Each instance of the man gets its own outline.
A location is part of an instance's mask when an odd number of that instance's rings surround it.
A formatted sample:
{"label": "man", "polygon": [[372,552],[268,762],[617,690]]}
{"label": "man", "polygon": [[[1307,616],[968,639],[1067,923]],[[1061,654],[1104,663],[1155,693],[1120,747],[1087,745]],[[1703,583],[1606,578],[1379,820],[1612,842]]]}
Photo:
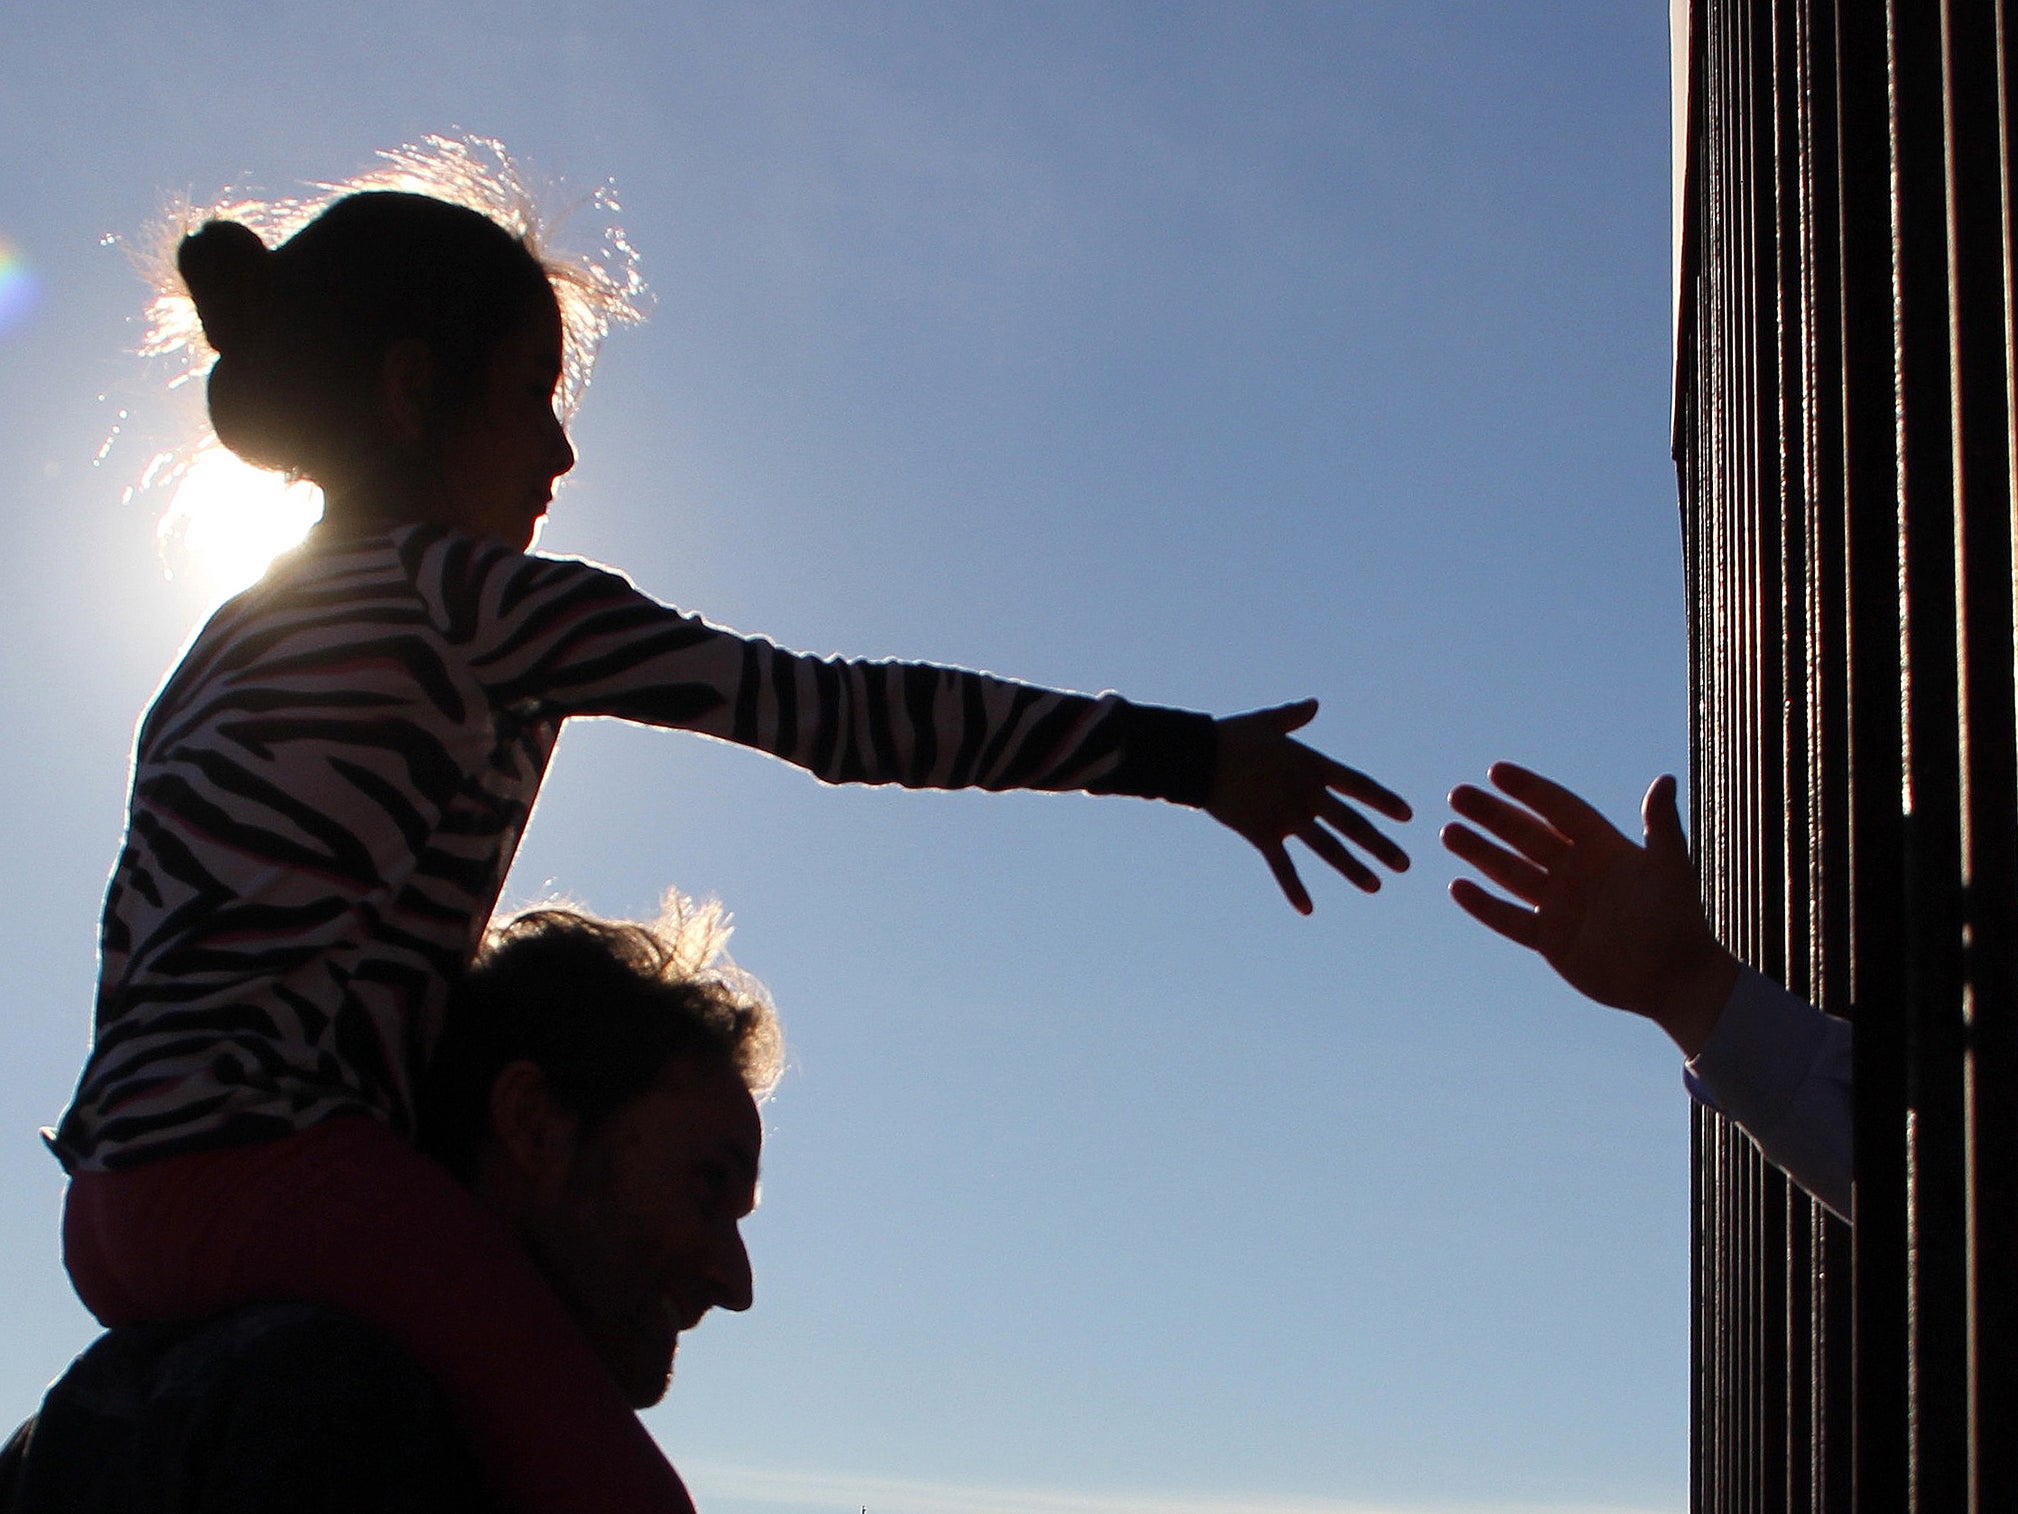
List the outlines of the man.
{"label": "man", "polygon": [[[531,911],[495,930],[456,995],[424,1098],[423,1142],[530,1252],[634,1408],[656,1404],[669,1386],[678,1336],[713,1308],[749,1308],[753,1281],[739,1226],[755,1205],[762,1131],[756,1103],[774,1085],[782,1063],[782,1033],[761,987],[720,960],[720,910],[691,910],[675,897],[656,926],[603,921],[561,908]],[[107,1334],[78,1360],[0,1458],[0,1509],[9,1514],[251,1514],[257,1510],[479,1511],[495,1508],[433,1384],[395,1349],[346,1317],[296,1304],[251,1308],[202,1325],[147,1326]]]}

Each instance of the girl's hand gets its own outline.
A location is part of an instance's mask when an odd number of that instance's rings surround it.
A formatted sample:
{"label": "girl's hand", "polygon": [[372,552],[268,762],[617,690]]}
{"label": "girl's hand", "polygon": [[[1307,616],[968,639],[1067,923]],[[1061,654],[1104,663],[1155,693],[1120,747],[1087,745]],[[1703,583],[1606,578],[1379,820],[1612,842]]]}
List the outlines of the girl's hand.
{"label": "girl's hand", "polygon": [[1705,1044],[1737,979],[1739,964],[1712,935],[1700,902],[1676,803],[1676,780],[1665,775],[1654,782],[1643,801],[1644,846],[1633,843],[1576,794],[1512,763],[1498,763],[1489,778],[1513,802],[1466,784],[1450,794],[1452,809],[1475,826],[1449,823],[1440,834],[1446,848],[1528,906],[1498,898],[1467,878],[1452,882],[1450,895],[1462,909],[1493,931],[1540,954],[1573,988],[1600,1003],[1653,1018],[1689,1057]]}
{"label": "girl's hand", "polygon": [[1293,835],[1364,892],[1380,888],[1379,876],[1346,846],[1341,836],[1397,873],[1409,867],[1408,855],[1347,801],[1353,800],[1395,820],[1408,821],[1412,812],[1406,801],[1366,775],[1327,757],[1289,736],[1314,718],[1319,704],[1313,699],[1217,720],[1217,774],[1205,810],[1259,849],[1289,903],[1307,916],[1314,908],[1284,845]]}

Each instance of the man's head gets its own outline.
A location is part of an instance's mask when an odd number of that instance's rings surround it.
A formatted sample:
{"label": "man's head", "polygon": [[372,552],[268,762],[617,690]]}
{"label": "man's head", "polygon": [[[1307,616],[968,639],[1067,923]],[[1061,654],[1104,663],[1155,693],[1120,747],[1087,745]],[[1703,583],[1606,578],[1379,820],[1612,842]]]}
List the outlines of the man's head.
{"label": "man's head", "polygon": [[692,910],[675,897],[656,926],[602,921],[565,909],[532,910],[495,929],[456,992],[424,1102],[423,1144],[517,1231],[635,1406],[657,1402],[668,1384],[677,1335],[713,1307],[748,1308],[751,1274],[738,1226],[755,1204],[761,1134],[756,1102],[775,1083],[782,1061],[782,1033],[761,987],[718,959],[725,932],[717,909]]}

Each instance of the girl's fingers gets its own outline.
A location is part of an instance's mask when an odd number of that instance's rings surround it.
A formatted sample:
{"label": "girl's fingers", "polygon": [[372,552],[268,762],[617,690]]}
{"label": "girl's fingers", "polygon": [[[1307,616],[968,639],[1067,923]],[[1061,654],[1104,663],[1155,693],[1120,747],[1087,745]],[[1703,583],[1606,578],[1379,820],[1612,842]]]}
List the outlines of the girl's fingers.
{"label": "girl's fingers", "polygon": [[1295,833],[1317,856],[1363,891],[1369,893],[1377,892],[1381,886],[1379,877],[1347,849],[1337,837],[1313,820]]}
{"label": "girl's fingers", "polygon": [[1269,713],[1275,717],[1274,723],[1277,729],[1285,734],[1297,730],[1310,723],[1318,713],[1320,703],[1314,698],[1308,698],[1273,708]]}
{"label": "girl's fingers", "polygon": [[1463,824],[1453,823],[1446,826],[1440,834],[1443,846],[1496,884],[1531,904],[1539,903],[1551,876],[1531,861],[1495,844]]}
{"label": "girl's fingers", "polygon": [[1407,853],[1355,809],[1328,793],[1319,805],[1319,818],[1332,829],[1354,843],[1384,865],[1397,872],[1406,871],[1411,863]]}
{"label": "girl's fingers", "polygon": [[1223,723],[1265,728],[1278,734],[1286,735],[1310,723],[1318,713],[1319,705],[1317,699],[1310,698],[1246,712],[1238,716],[1225,717]]}
{"label": "girl's fingers", "polygon": [[1256,843],[1286,899],[1298,913],[1307,916],[1313,912],[1313,905],[1285,848],[1280,841]]}
{"label": "girl's fingers", "polygon": [[1324,764],[1324,781],[1326,787],[1397,821],[1409,821],[1412,817],[1412,808],[1404,798],[1362,772],[1314,752]]}
{"label": "girl's fingers", "polygon": [[1479,923],[1519,945],[1539,950],[1539,923],[1533,912],[1495,897],[1469,880],[1459,879],[1450,884],[1450,895],[1456,904]]}

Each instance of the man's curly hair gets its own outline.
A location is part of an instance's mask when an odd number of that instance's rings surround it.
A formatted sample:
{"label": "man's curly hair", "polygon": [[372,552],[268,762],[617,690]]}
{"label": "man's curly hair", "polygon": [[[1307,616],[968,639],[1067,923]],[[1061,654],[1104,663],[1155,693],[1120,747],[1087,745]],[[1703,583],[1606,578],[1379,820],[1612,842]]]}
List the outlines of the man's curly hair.
{"label": "man's curly hair", "polygon": [[525,911],[491,928],[477,957],[453,988],[445,1029],[422,1096],[421,1145],[466,1182],[473,1180],[488,1121],[490,1092],[500,1071],[515,1061],[530,1061],[541,1069],[557,1102],[574,1114],[585,1134],[650,1087],[669,1063],[682,1059],[728,1067],[759,1099],[770,1093],[782,1071],[785,1044],[778,1018],[761,984],[735,967],[722,952],[729,930],[719,904],[696,905],[670,892],[657,922],[603,920],[561,905]]}

